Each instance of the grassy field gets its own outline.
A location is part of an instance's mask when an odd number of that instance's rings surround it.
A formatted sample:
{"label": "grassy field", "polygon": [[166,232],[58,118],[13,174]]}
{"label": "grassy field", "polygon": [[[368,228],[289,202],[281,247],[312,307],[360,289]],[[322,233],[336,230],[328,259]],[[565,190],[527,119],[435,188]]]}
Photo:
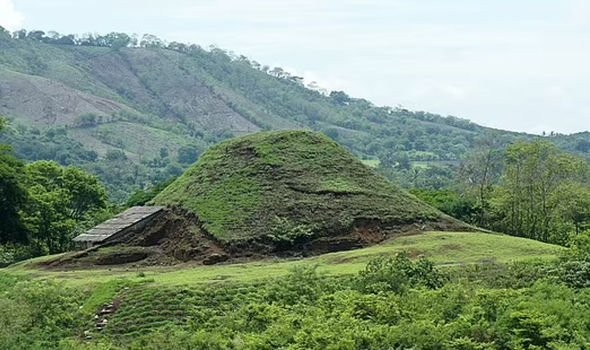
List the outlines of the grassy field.
{"label": "grassy field", "polygon": [[[0,304],[6,317],[0,312],[0,324],[11,326],[8,331],[0,330],[0,343],[14,349],[44,348],[77,349],[164,349],[181,348],[204,349],[313,349],[406,348],[418,342],[415,334],[450,336],[446,326],[460,321],[462,330],[474,316],[449,317],[458,312],[467,313],[471,310],[481,310],[493,303],[480,295],[496,298],[502,296],[500,303],[522,304],[521,300],[513,300],[523,293],[502,289],[519,281],[511,275],[494,274],[495,265],[488,265],[492,270],[490,282],[499,289],[492,291],[452,283],[439,290],[422,289],[400,294],[375,294],[361,286],[383,286],[383,282],[372,283],[374,275],[360,285],[355,284],[361,274],[356,274],[373,258],[405,251],[411,257],[427,257],[443,269],[460,271],[459,265],[484,263],[555,259],[562,248],[526,239],[496,234],[448,232],[428,232],[423,234],[402,236],[369,248],[328,254],[299,260],[270,260],[230,265],[155,267],[139,269],[108,268],[72,271],[50,271],[35,264],[49,258],[43,257],[0,270]],[[343,336],[348,336],[347,346],[327,346],[339,342]],[[102,310],[115,304],[116,311],[105,316]],[[580,308],[567,301],[573,315]],[[548,320],[554,322],[552,310],[547,310]],[[103,324],[108,323],[107,328],[97,328],[97,319]],[[34,324],[33,328],[23,330],[22,324]],[[437,275],[427,272],[428,282]],[[281,346],[285,343],[300,344],[292,347]],[[571,321],[572,327],[581,323],[577,320]],[[65,341],[70,347],[57,347]],[[437,345],[442,340],[436,339],[430,342]],[[369,339],[377,345],[366,345]],[[465,271],[480,270],[468,267]],[[562,293],[552,298],[563,298]],[[539,299],[545,301],[547,293]],[[304,267],[317,266],[315,270]],[[422,346],[415,348],[439,348]]]}
{"label": "grassy field", "polygon": [[72,271],[50,271],[34,267],[34,263],[48,259],[45,257],[23,262],[0,271],[2,273],[24,275],[38,279],[62,280],[71,285],[81,286],[87,284],[98,284],[119,278],[131,281],[141,281],[150,280],[157,284],[174,285],[183,285],[226,282],[250,282],[262,279],[284,275],[296,266],[309,265],[317,265],[319,272],[331,275],[339,275],[355,273],[364,267],[369,260],[378,256],[395,254],[404,250],[413,257],[423,256],[433,261],[440,266],[451,266],[489,262],[504,262],[555,258],[562,248],[552,245],[517,237],[496,234],[453,232],[429,232],[424,234],[398,237],[379,245],[363,249],[333,253],[302,259],[280,260],[269,260],[245,263],[210,266],[181,265],[172,267],[133,268],[112,268]]}

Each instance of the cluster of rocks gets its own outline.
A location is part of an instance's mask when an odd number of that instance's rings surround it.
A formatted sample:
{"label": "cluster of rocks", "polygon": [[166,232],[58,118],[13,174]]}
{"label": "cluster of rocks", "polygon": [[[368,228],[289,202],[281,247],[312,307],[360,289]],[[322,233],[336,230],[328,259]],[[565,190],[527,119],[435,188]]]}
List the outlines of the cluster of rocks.
{"label": "cluster of rocks", "polygon": [[102,331],[106,326],[108,322],[108,316],[110,316],[115,310],[115,305],[111,303],[111,304],[104,305],[98,313],[94,317],[96,322],[95,327],[97,331]]}
{"label": "cluster of rocks", "polygon": [[[103,331],[107,325],[109,316],[113,314],[116,310],[116,305],[113,303],[103,305],[99,312],[96,313],[94,317],[95,323],[95,331],[99,332]],[[84,330],[84,339],[88,340],[92,339],[92,332],[89,330]]]}

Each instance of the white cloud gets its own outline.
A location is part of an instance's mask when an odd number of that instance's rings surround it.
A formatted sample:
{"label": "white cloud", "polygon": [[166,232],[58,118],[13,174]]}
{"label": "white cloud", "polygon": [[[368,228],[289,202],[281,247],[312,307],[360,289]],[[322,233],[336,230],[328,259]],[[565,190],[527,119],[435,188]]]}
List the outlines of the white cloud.
{"label": "white cloud", "polygon": [[16,30],[22,28],[24,17],[21,13],[17,11],[12,0],[0,0],[0,25],[6,29],[11,30]]}
{"label": "white cloud", "polygon": [[590,1],[586,0],[575,0],[572,6],[571,14],[573,23],[578,26],[586,26],[590,25]]}

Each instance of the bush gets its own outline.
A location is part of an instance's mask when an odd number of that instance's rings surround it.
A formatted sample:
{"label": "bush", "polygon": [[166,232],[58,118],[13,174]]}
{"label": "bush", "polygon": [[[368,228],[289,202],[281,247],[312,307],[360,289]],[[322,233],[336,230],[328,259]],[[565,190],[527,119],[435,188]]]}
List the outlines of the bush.
{"label": "bush", "polygon": [[7,243],[8,244],[0,245],[0,268],[5,267],[14,263],[41,255],[42,253],[35,246],[31,245],[23,245]]}
{"label": "bush", "polygon": [[530,287],[536,282],[550,277],[555,274],[555,266],[542,260],[534,260],[536,261],[516,262],[507,264],[499,263],[488,263],[454,267],[449,272],[449,279],[459,282],[466,283],[474,283],[489,288],[523,288]]}
{"label": "bush", "polygon": [[586,288],[590,287],[590,231],[586,231],[576,236],[570,241],[571,247],[562,254],[560,261],[555,272],[561,281],[571,287],[576,288]]}
{"label": "bush", "polygon": [[371,292],[385,292],[404,293],[408,288],[423,287],[431,289],[441,288],[444,283],[444,276],[436,269],[431,261],[425,259],[421,259],[416,262],[412,262],[406,253],[400,253],[393,257],[381,257],[370,261],[364,270],[359,273],[356,279],[356,287],[362,291]]}
{"label": "bush", "polygon": [[275,280],[268,284],[264,291],[264,300],[272,302],[276,302],[281,304],[292,305],[299,303],[311,303],[316,301],[322,293],[322,288],[326,283],[326,279],[319,276],[316,266],[295,266],[288,275],[282,278]]}
{"label": "bush", "polygon": [[314,234],[313,228],[304,224],[296,224],[287,218],[275,217],[275,218],[270,229],[271,233],[266,236],[280,249],[287,249],[297,243],[304,242],[310,239]]}

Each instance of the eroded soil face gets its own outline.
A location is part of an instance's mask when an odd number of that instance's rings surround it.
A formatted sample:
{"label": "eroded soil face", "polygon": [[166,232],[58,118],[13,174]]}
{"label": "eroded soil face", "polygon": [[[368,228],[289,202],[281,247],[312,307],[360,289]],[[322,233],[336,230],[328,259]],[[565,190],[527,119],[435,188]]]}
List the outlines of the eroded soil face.
{"label": "eroded soil face", "polygon": [[253,240],[225,243],[217,240],[205,230],[197,216],[181,208],[167,208],[149,221],[144,227],[109,240],[100,245],[82,251],[69,253],[55,260],[43,263],[44,267],[57,269],[86,268],[112,266],[131,267],[172,265],[189,262],[196,264],[208,265],[229,262],[241,262],[276,257],[310,256],[337,251],[357,249],[373,245],[398,235],[434,230],[462,230],[453,221],[432,223],[428,222],[391,226],[373,220],[357,221],[351,229],[316,238],[312,237],[308,240],[287,245],[274,242],[264,237]]}

